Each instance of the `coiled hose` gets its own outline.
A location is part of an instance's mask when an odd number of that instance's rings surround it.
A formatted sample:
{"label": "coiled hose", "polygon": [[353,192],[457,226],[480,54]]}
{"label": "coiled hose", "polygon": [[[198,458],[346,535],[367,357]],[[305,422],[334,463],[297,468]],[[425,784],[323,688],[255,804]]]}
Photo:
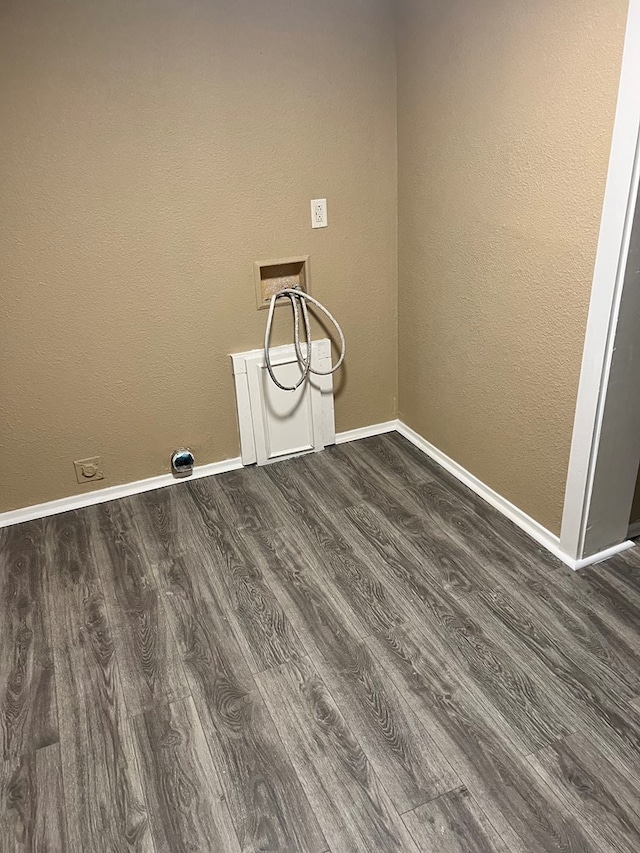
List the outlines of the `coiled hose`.
{"label": "coiled hose", "polygon": [[[286,391],[294,391],[301,386],[310,373],[317,375],[327,375],[335,373],[341,366],[344,360],[346,347],[344,335],[340,326],[331,313],[318,301],[300,289],[294,288],[286,288],[272,295],[270,302],[264,341],[265,363],[270,376],[275,385],[279,388]],[[275,376],[270,358],[270,343],[275,307],[279,298],[289,298],[293,313],[294,343],[297,360],[301,370],[301,375],[298,381],[292,386],[285,386]],[[331,321],[339,335],[340,341],[340,355],[337,363],[328,370],[323,371],[315,369],[311,366],[311,340],[310,323],[307,303],[311,303]],[[300,339],[300,316],[304,323],[306,355],[303,355]]]}

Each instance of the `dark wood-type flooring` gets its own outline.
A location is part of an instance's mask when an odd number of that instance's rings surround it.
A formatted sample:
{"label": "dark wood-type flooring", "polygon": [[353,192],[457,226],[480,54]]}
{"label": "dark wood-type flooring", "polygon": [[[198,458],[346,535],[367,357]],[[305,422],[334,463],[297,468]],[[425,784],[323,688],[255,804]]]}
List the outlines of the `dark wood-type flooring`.
{"label": "dark wood-type flooring", "polygon": [[638,853],[640,846],[640,548],[575,575],[399,436],[389,434],[259,469],[245,469],[0,530],[0,851],[54,853],[219,853],[244,851],[498,853],[598,851]]}

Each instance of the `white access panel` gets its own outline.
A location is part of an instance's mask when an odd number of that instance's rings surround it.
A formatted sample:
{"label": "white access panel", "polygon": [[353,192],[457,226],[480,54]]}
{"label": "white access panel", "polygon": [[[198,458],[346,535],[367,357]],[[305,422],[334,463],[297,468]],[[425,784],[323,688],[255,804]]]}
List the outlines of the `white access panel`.
{"label": "white access panel", "polygon": [[[302,453],[322,450],[326,445],[335,443],[332,376],[311,376],[295,392],[282,391],[272,382],[266,367],[263,349],[231,355],[236,389],[242,460],[244,465],[256,463],[260,465]],[[301,376],[293,345],[271,348],[271,363],[277,377],[284,385],[293,385]],[[331,345],[327,338],[312,343],[312,366],[325,370],[331,366]]]}

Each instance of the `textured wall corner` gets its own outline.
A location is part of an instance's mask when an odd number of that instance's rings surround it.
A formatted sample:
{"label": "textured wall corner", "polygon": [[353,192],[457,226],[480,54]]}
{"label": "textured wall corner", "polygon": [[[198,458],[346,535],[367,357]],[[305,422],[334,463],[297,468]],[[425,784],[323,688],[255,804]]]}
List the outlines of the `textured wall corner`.
{"label": "textured wall corner", "polygon": [[445,453],[554,532],[559,531],[589,298],[616,102],[627,8],[626,0],[564,0],[560,2],[499,0],[490,4],[467,0],[398,0],[399,249],[399,406],[402,419]]}
{"label": "textured wall corner", "polygon": [[[72,460],[100,454],[105,470],[104,486],[168,472],[170,451],[184,443],[193,449],[200,464],[238,455],[234,391],[228,354],[261,346],[266,315],[255,307],[253,260],[311,254],[314,293],[341,320],[348,340],[348,363],[337,382],[336,427],[343,431],[395,416],[396,374],[396,117],[393,25],[387,0],[269,1],[139,0],[36,1],[3,7],[0,34],[0,157],[2,200],[0,239],[2,309],[0,446],[20,463],[2,471],[0,512],[78,492]],[[310,229],[309,199],[328,197],[331,227],[317,232]],[[274,344],[284,340],[285,321],[280,311]],[[361,211],[373,194],[376,204]]]}

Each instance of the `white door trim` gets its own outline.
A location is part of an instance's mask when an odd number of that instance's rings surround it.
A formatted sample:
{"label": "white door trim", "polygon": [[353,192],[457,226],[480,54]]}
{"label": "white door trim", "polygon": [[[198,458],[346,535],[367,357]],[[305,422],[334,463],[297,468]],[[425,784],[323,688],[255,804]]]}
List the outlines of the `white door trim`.
{"label": "white door trim", "polygon": [[583,557],[605,402],[613,353],[639,178],[638,148],[640,124],[640,0],[630,0],[615,121],[596,258],[571,449],[560,540],[562,551],[578,560]]}

